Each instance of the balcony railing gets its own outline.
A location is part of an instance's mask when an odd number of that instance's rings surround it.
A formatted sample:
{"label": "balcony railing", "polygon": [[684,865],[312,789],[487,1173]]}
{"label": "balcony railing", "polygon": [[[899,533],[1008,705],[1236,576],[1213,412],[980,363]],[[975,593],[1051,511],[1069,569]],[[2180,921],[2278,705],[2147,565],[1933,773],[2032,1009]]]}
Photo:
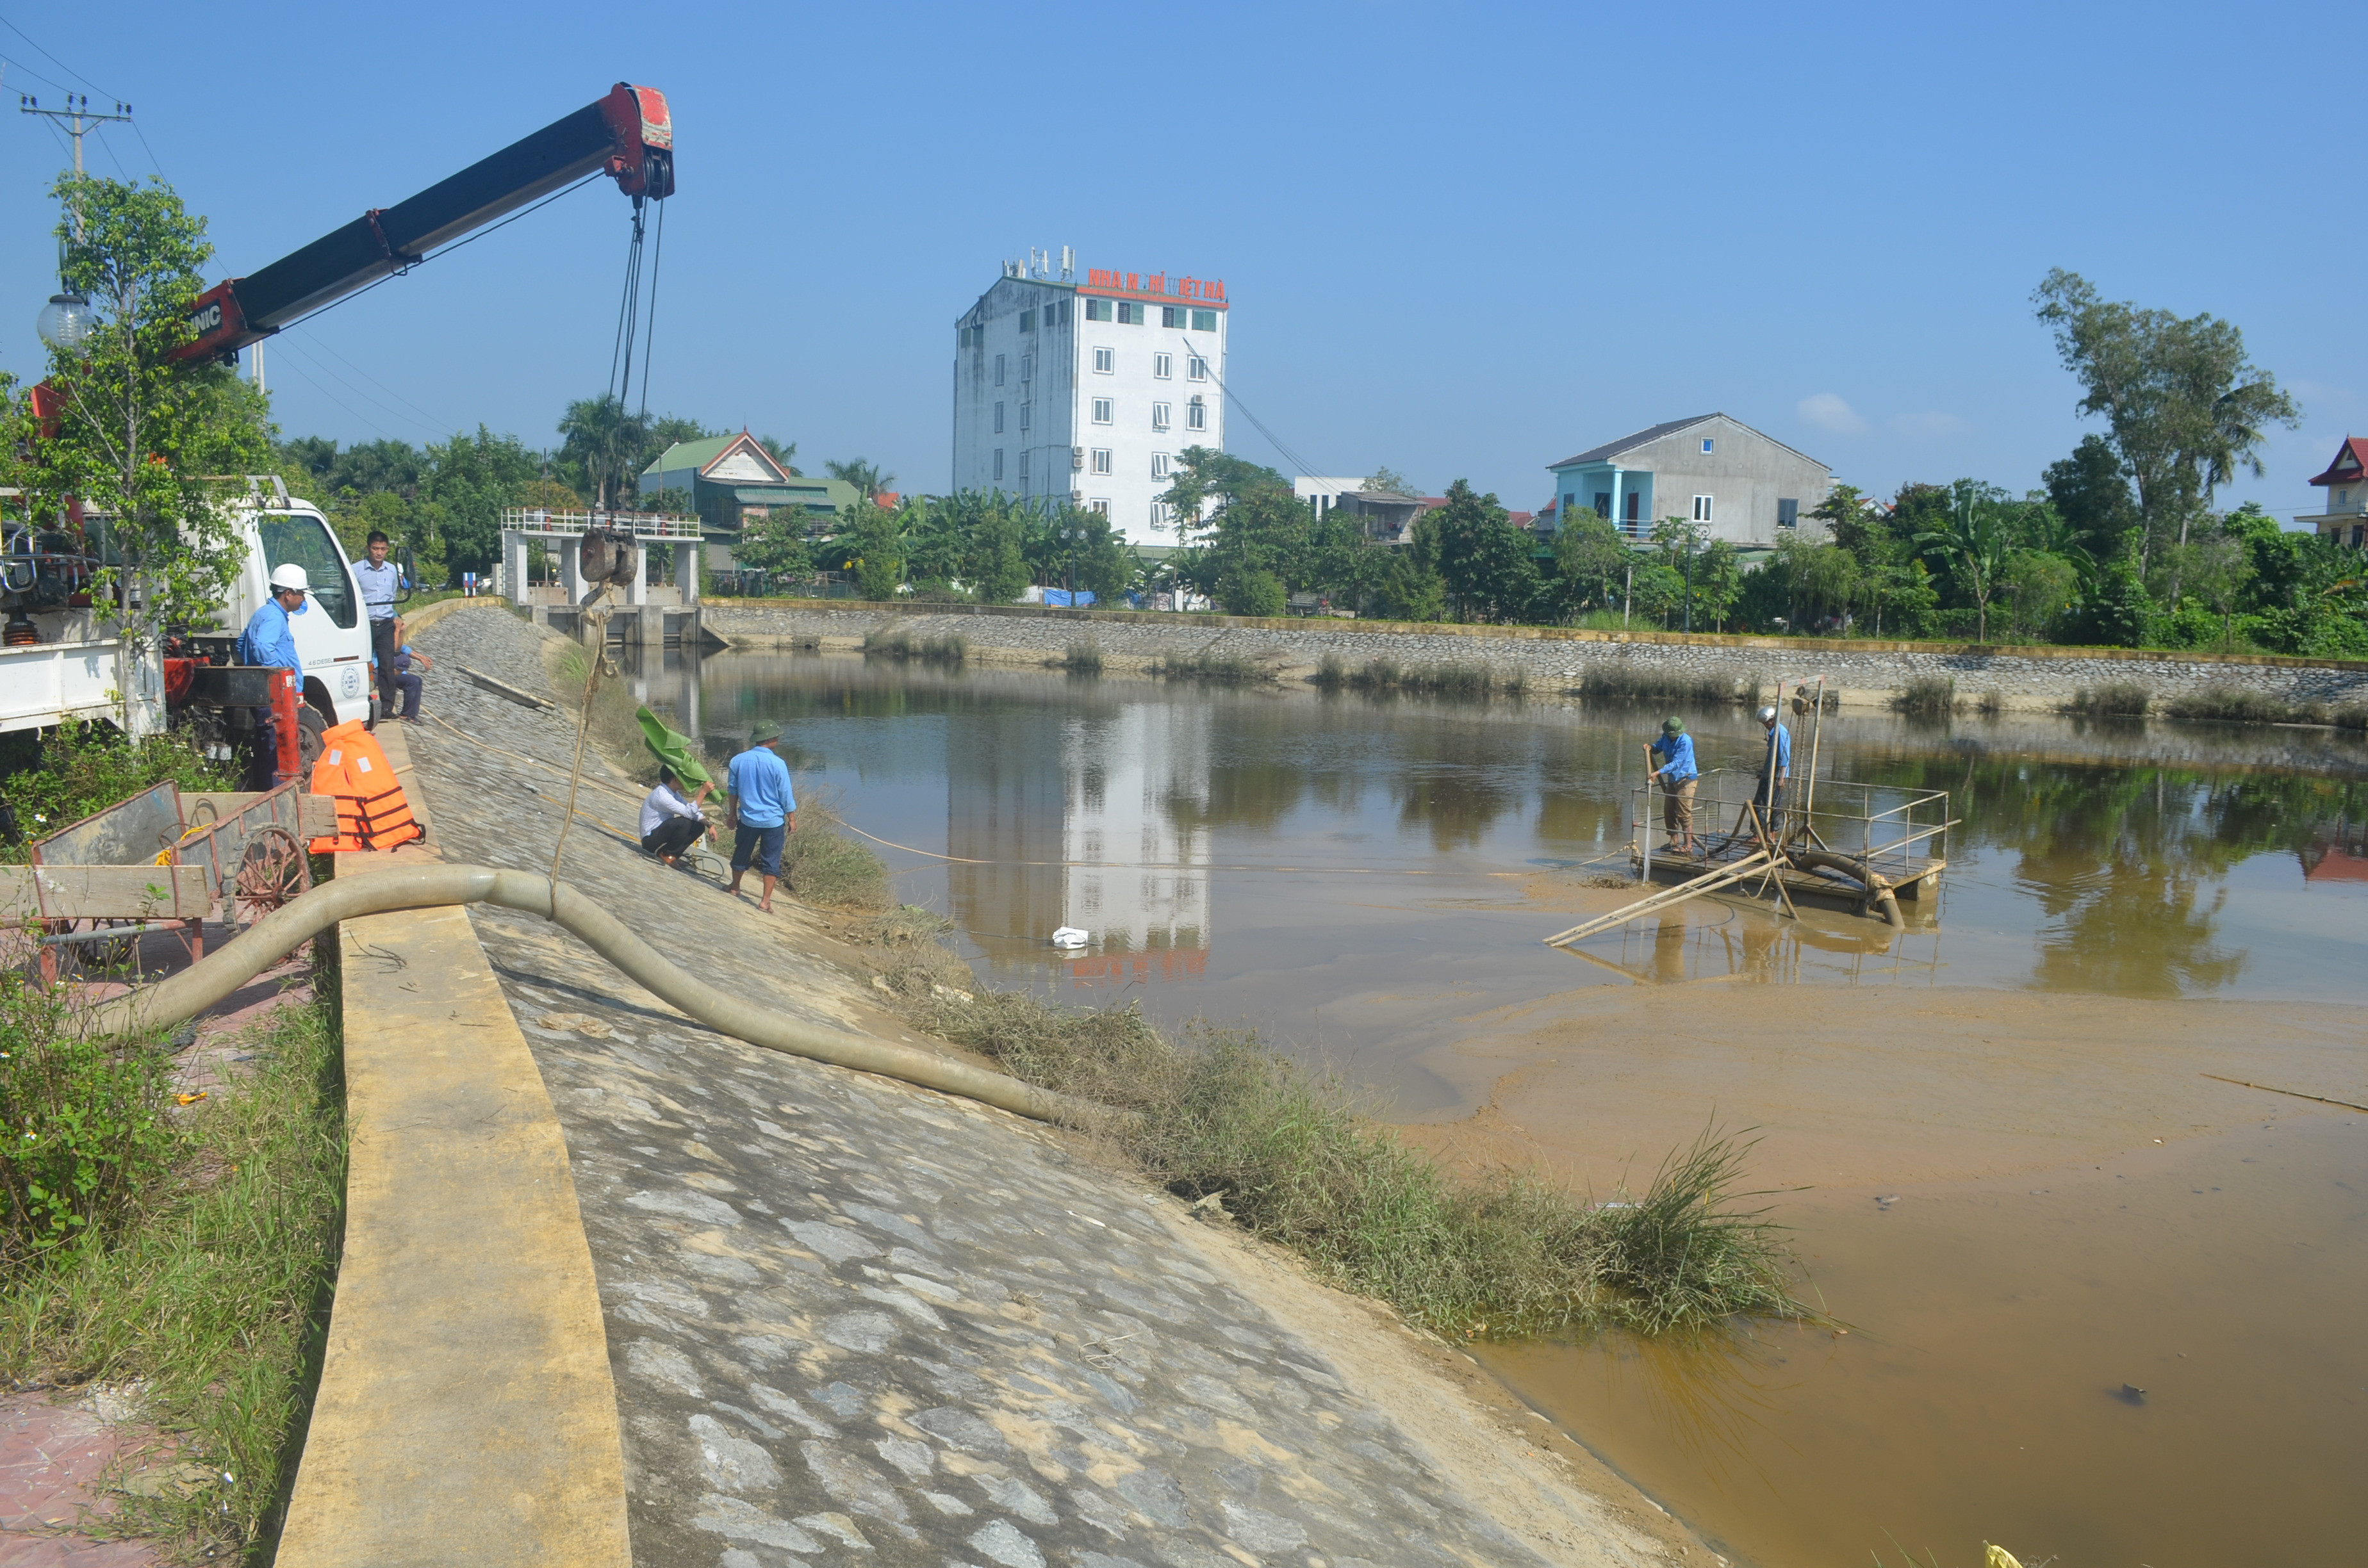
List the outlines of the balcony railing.
{"label": "balcony railing", "polygon": [[700,518],[688,516],[632,512],[557,511],[539,509],[506,509],[501,515],[502,530],[541,536],[580,536],[595,526],[628,529],[636,539],[654,540],[697,540],[702,537]]}

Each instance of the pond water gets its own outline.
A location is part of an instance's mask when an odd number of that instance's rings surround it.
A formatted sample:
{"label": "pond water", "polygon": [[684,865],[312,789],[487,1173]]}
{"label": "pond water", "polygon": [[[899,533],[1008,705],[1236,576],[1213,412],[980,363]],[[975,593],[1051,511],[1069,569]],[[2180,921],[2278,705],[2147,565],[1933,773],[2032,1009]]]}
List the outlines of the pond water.
{"label": "pond water", "polygon": [[[651,702],[718,747],[759,718],[781,721],[799,788],[880,842],[902,898],[949,913],[966,954],[996,985],[1034,985],[1083,1004],[1136,1000],[1159,1021],[1242,1024],[1367,1087],[1402,1122],[1447,1122],[1483,1105],[1502,1068],[1459,1049],[1478,1025],[1599,988],[1733,978],[1804,987],[1979,989],[2178,1005],[2356,1004],[2367,997],[2368,745],[2323,732],[2016,719],[1927,723],[1851,711],[1825,720],[1819,773],[1904,792],[1949,790],[1948,873],[1900,932],[1839,913],[1782,923],[1746,901],[1703,901],[1559,952],[1539,939],[1623,898],[1573,888],[1627,868],[1628,812],[1658,713],[1554,700],[1489,704],[1199,687],[985,669],[946,671],[848,656],[733,654],[650,667],[633,677]],[[2080,1160],[2093,1181],[2051,1180],[2044,1215],[2002,1206],[1996,1185],[1926,1181],[1916,1227],[1873,1222],[1860,1194],[1805,1193],[1785,1202],[1829,1307],[1861,1331],[1844,1338],[1782,1331],[1725,1346],[1530,1346],[1488,1354],[1506,1381],[1741,1560],[1782,1568],[1935,1546],[1943,1562],[1976,1560],[1984,1533],[2034,1562],[2307,1562],[2357,1555],[2368,1490],[2340,1481],[2368,1458],[2368,1359],[2359,1346],[2368,1118],[2278,1103],[2196,1149]],[[1759,729],[1740,711],[1688,711],[1704,766],[1748,767]],[[2089,1375],[2121,1346],[2183,1392],[2122,1397]],[[2078,1264],[2013,1297],[2029,1310],[1975,1311],[1980,1293],[2042,1254]],[[1063,924],[1093,934],[1075,954],[1048,945]],[[2131,1199],[2160,1223],[2131,1231]]]}

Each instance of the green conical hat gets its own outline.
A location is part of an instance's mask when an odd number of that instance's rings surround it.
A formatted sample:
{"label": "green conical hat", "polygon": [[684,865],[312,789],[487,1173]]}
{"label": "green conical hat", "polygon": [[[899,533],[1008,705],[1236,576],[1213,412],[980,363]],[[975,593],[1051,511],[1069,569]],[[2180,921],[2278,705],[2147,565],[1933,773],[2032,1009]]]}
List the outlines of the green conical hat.
{"label": "green conical hat", "polygon": [[636,717],[643,733],[645,744],[661,763],[681,781],[694,786],[710,782],[710,776],[694,753],[690,738],[666,728],[645,704],[638,709]]}

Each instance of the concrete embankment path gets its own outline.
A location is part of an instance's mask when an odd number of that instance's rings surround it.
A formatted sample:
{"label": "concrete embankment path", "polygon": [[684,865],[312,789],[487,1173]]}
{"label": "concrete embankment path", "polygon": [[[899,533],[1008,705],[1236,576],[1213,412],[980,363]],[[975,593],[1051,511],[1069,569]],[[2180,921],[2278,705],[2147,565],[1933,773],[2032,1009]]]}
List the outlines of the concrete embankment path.
{"label": "concrete embankment path", "polygon": [[[1086,1568],[1709,1562],[1713,1554],[1586,1455],[1461,1370],[1460,1361],[1234,1236],[1191,1221],[1174,1199],[1092,1163],[1065,1134],[957,1099],[760,1050],[698,1027],[633,986],[555,926],[483,906],[468,915],[555,1109],[595,1275],[621,1443],[632,1556],[639,1563],[741,1568],[805,1562]],[[425,724],[404,733],[446,859],[546,869],[566,793],[563,765],[575,741],[572,720],[508,702],[458,677],[461,664],[541,693],[547,635],[491,608],[450,616],[417,640],[438,662]],[[942,1049],[871,1006],[860,959],[791,903],[766,916],[708,881],[655,867],[630,844],[632,802],[587,790],[562,874],[689,973],[816,1024]],[[469,1521],[447,1520],[455,1556],[468,1556]]]}

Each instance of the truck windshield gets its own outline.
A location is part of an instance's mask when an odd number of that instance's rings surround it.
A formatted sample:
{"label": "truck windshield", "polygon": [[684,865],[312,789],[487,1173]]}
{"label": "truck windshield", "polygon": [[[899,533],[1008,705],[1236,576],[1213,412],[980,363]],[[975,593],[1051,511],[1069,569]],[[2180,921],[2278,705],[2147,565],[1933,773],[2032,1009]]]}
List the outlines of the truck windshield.
{"label": "truck windshield", "polygon": [[335,544],[322,522],[309,516],[282,514],[257,517],[257,527],[266,559],[266,574],[282,564],[293,563],[305,569],[313,602],[341,629],[352,629],[357,623],[357,608],[352,585]]}

